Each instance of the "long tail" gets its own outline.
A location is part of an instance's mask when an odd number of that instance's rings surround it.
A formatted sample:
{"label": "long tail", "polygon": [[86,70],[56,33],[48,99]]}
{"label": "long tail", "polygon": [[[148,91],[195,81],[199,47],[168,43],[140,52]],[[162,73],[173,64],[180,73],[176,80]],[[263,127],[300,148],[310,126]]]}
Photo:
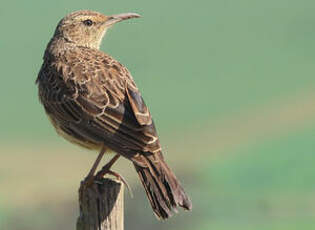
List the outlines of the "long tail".
{"label": "long tail", "polygon": [[159,219],[166,219],[172,216],[173,212],[177,212],[177,205],[187,210],[191,210],[192,204],[189,198],[184,191],[180,184],[180,183],[174,174],[165,162],[161,153],[156,154],[147,156],[142,156],[145,163],[141,165],[134,163],[134,165],[144,187],[148,198],[152,207],[154,212]]}

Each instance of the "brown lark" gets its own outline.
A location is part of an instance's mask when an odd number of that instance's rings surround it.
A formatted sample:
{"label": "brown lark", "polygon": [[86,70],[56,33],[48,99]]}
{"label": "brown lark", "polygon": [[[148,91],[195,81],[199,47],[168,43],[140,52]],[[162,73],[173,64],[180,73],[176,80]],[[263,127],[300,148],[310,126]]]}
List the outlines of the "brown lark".
{"label": "brown lark", "polygon": [[[108,173],[120,177],[117,173],[109,170],[113,163],[121,156],[131,160],[141,180],[154,212],[158,218],[165,219],[171,216],[173,211],[177,211],[177,205],[187,210],[192,208],[191,202],[174,174],[164,161],[160,144],[152,118],[130,73],[124,66],[107,54],[99,50],[101,42],[108,28],[120,21],[139,17],[139,14],[130,13],[107,16],[97,12],[85,10],[72,13],[64,17],[59,23],[52,38],[48,44],[44,56],[44,60],[36,81],[39,91],[39,97],[51,122],[59,134],[68,140],[87,148],[99,150],[100,152],[86,180],[92,182]],[[105,152],[111,150],[118,154],[95,175],[96,168]]]}

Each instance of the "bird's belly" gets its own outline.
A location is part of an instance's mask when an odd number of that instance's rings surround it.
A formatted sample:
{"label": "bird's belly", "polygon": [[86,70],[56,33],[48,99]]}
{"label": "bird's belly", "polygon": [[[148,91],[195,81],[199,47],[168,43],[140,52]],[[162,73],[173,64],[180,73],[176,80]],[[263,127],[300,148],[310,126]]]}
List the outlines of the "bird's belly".
{"label": "bird's belly", "polygon": [[72,143],[76,144],[82,147],[89,149],[98,149],[102,148],[103,144],[98,142],[95,142],[88,140],[80,135],[76,133],[72,130],[67,129],[66,127],[62,127],[53,117],[48,114],[47,115],[50,121],[56,130],[57,133],[68,141]]}

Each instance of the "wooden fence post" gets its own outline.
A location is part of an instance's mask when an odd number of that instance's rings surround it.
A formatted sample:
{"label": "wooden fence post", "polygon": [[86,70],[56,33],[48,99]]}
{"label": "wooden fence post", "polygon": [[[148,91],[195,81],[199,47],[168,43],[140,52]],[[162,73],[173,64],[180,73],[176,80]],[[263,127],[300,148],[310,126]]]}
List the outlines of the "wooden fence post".
{"label": "wooden fence post", "polygon": [[77,221],[77,230],[124,230],[124,215],[123,204],[124,198],[123,189],[124,185],[119,181],[106,178],[94,183],[94,184],[87,188],[81,185],[79,191],[79,197],[80,215]]}

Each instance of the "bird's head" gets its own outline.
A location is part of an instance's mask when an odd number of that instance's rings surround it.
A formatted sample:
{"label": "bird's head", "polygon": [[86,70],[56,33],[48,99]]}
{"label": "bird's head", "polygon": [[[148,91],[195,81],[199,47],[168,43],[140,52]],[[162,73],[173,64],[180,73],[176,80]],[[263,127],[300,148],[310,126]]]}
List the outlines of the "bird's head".
{"label": "bird's head", "polygon": [[59,23],[56,29],[54,36],[60,36],[69,42],[74,43],[79,46],[81,46],[98,49],[101,43],[102,39],[106,32],[108,28],[109,28],[116,23],[127,19],[140,17],[140,15],[133,13],[126,13],[108,16],[102,14],[94,11],[83,10],[81,11],[74,12],[64,17]]}

